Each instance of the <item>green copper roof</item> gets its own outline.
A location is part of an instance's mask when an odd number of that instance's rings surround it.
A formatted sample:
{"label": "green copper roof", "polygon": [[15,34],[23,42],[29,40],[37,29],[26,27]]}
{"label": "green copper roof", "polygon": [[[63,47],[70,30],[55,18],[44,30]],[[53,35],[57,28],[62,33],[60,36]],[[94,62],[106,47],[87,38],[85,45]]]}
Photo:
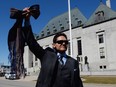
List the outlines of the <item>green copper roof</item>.
{"label": "green copper roof", "polygon": [[83,27],[91,26],[96,24],[110,20],[114,19],[115,17],[116,19],[116,12],[114,11],[110,8],[105,5],[101,2],[97,9],[95,11],[92,15],[84,25]]}
{"label": "green copper roof", "polygon": [[[60,15],[56,17],[55,17],[49,21],[47,25],[43,28],[41,32],[37,38],[38,39],[46,37],[54,34],[60,32],[65,31],[69,29],[69,21],[68,12],[65,13]],[[87,20],[79,10],[80,9],[75,8],[71,10],[71,19],[72,29],[76,27],[82,26]]]}

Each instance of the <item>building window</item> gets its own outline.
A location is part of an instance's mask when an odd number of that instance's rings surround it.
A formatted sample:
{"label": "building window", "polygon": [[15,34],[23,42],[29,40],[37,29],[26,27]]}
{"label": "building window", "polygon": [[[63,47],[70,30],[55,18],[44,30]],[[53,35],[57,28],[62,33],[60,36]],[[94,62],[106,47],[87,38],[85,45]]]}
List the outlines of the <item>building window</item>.
{"label": "building window", "polygon": [[37,61],[37,57],[35,55],[35,61]]}
{"label": "building window", "polygon": [[41,34],[42,38],[44,35],[44,31],[42,31]]}
{"label": "building window", "polygon": [[100,69],[102,69],[102,66],[99,66]]}
{"label": "building window", "polygon": [[57,31],[57,29],[54,29],[53,32],[56,33]]}
{"label": "building window", "polygon": [[53,32],[56,33],[57,31],[56,27],[54,25],[53,27]]}
{"label": "building window", "polygon": [[71,27],[73,27],[73,24],[71,24]]}
{"label": "building window", "polygon": [[47,34],[48,36],[50,33],[50,31],[48,31]]}
{"label": "building window", "polygon": [[81,40],[79,40],[77,41],[78,51],[78,55],[82,55],[82,49]]}
{"label": "building window", "polygon": [[61,26],[62,26],[62,24],[58,24]]}
{"label": "building window", "polygon": [[99,35],[98,36],[100,45],[102,43],[104,43],[104,39],[103,34]]}
{"label": "building window", "polygon": [[50,30],[48,28],[47,30],[47,34],[49,35],[50,34]]}
{"label": "building window", "polygon": [[105,54],[104,47],[100,47],[99,51],[100,49],[100,56],[101,60],[103,58],[105,58]]}
{"label": "building window", "polygon": [[80,21],[77,21],[77,25],[81,25],[82,23],[81,19]]}
{"label": "building window", "polygon": [[78,18],[75,18],[75,20],[78,20]]}
{"label": "building window", "polygon": [[102,66],[105,68],[103,69],[106,69],[106,65]]}
{"label": "building window", "polygon": [[67,18],[64,19],[67,20]]}
{"label": "building window", "polygon": [[78,62],[80,62],[80,58],[78,54],[77,57]]}
{"label": "building window", "polygon": [[106,65],[102,65],[100,66],[99,67],[99,68],[104,70],[105,69],[107,68]]}
{"label": "building window", "polygon": [[33,60],[31,63],[31,67],[33,67]]}
{"label": "building window", "polygon": [[64,27],[62,25],[61,30],[64,30]]}
{"label": "building window", "polygon": [[72,16],[75,17],[75,15]]}
{"label": "building window", "polygon": [[55,29],[55,26],[53,26],[53,29]]}
{"label": "building window", "polygon": [[95,13],[96,17],[96,22],[101,21],[105,19],[104,14],[104,12],[102,11],[97,11],[99,12]]}
{"label": "building window", "polygon": [[38,39],[39,39],[39,35],[35,38]]}

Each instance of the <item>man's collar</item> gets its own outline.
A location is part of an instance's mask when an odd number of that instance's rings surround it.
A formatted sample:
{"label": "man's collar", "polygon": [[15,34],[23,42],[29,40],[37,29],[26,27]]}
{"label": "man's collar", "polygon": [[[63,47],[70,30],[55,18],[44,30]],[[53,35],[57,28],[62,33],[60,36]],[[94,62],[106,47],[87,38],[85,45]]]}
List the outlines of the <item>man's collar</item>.
{"label": "man's collar", "polygon": [[57,56],[61,56],[66,58],[66,53],[61,53],[57,52]]}

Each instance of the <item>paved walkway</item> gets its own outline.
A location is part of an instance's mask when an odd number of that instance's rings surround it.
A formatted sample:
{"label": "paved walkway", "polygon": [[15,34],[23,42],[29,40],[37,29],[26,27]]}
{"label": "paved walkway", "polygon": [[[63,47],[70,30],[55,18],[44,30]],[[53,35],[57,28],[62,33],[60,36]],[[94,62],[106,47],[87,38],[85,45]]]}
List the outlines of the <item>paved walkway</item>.
{"label": "paved walkway", "polygon": [[27,76],[24,78],[22,78],[17,81],[33,81],[37,80],[38,76]]}
{"label": "paved walkway", "polygon": [[[16,81],[33,81],[37,80],[37,77],[39,76],[25,76],[27,77],[15,80]],[[0,77],[0,79],[5,80],[6,80],[5,77]]]}
{"label": "paved walkway", "polygon": [[[116,87],[116,84],[100,84],[88,83],[83,83],[84,87]],[[33,81],[36,85],[36,83],[35,79],[36,81],[38,76],[27,76],[24,78],[22,78],[18,80],[14,80],[17,81]],[[0,77],[0,79],[6,80],[5,79],[4,77]]]}

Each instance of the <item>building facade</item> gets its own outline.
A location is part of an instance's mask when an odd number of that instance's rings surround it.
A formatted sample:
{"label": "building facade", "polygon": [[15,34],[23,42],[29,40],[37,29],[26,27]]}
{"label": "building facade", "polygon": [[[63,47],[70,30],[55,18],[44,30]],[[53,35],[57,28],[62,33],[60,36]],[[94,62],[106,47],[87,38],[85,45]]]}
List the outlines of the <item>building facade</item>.
{"label": "building facade", "polygon": [[[78,60],[80,65],[80,71],[82,75],[90,74],[97,75],[102,75],[106,74],[111,75],[116,75],[116,45],[115,47],[116,39],[116,12],[109,7],[110,5],[108,1],[110,0],[107,0],[107,4],[106,5],[101,2],[99,6],[98,7],[90,17],[88,20],[83,14],[82,14],[78,8],[75,8],[71,10],[71,18],[72,36],[72,40],[73,58],[74,58]],[[41,33],[36,36],[37,42],[44,48],[49,47],[47,46],[52,47],[52,41],[54,34],[59,32],[63,32],[68,36],[69,42],[70,40],[69,29],[68,12],[66,12],[50,20],[46,26],[45,26],[41,32]],[[29,46],[26,46],[24,55],[25,67],[29,73],[29,74],[38,73],[41,67],[41,65],[39,59],[34,56],[33,53],[31,53],[28,47]],[[69,47],[67,51],[67,54],[70,55],[70,44]]]}

